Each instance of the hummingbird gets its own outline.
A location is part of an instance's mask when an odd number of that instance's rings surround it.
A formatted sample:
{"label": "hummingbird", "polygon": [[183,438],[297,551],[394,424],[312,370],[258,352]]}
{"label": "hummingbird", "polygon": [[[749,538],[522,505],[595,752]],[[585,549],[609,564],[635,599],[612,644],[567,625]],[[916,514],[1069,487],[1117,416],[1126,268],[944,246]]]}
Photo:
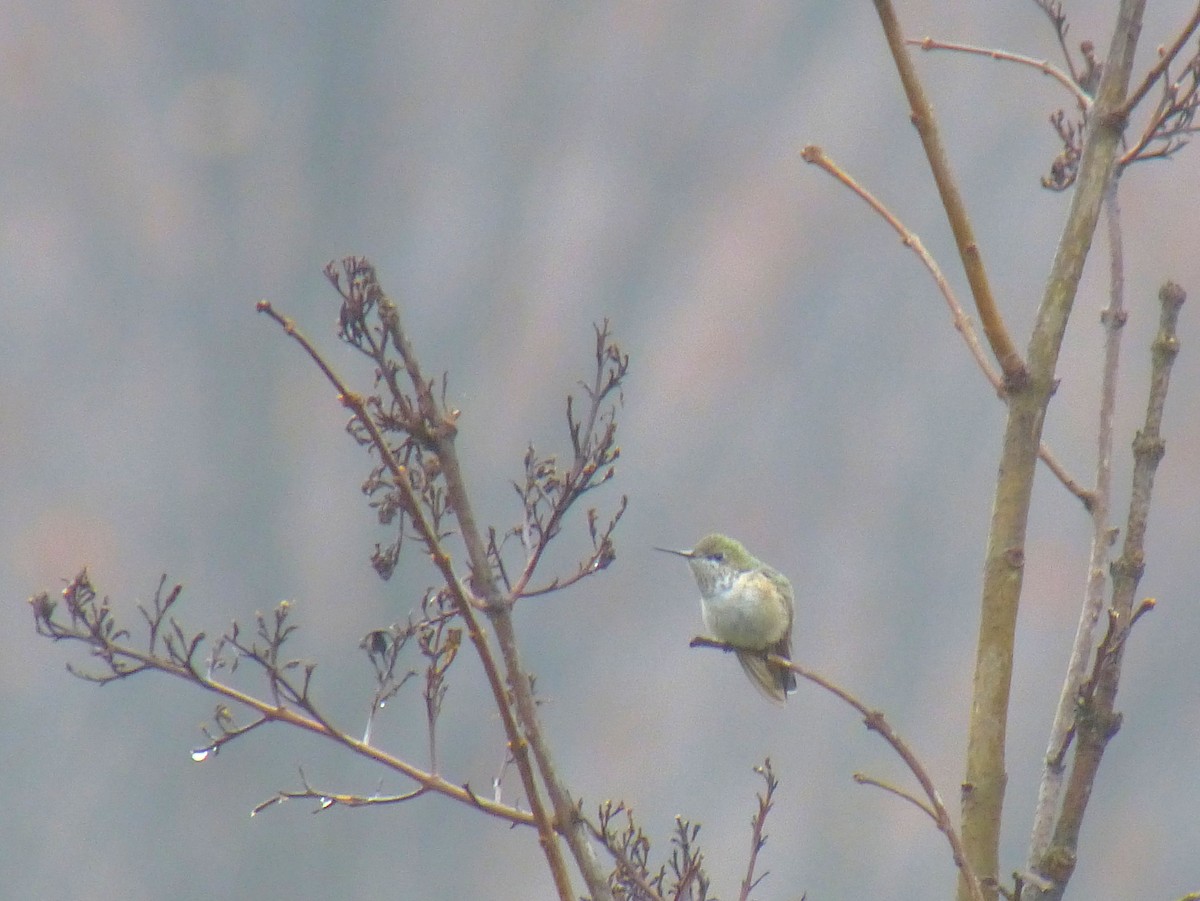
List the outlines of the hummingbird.
{"label": "hummingbird", "polygon": [[795,596],[790,581],[775,569],[752,556],[740,542],[721,534],[711,534],[701,539],[691,550],[655,549],[680,556],[687,560],[700,590],[703,621],[716,640],[734,647],[741,666],[759,691],[772,701],[782,703],[796,687],[796,676],[790,669],[769,665],[763,655],[768,652],[790,660]]}

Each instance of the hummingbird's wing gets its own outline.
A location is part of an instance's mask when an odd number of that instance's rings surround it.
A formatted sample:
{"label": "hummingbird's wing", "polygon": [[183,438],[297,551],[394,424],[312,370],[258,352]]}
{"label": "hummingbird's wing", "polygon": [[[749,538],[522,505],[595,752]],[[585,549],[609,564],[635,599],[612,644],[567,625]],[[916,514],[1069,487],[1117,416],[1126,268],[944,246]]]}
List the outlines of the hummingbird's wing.
{"label": "hummingbird's wing", "polygon": [[[736,656],[744,671],[761,694],[772,702],[782,704],[786,699],[787,689],[787,677],[791,677],[791,688],[795,687],[794,674],[789,670],[780,670],[768,664],[762,651],[737,651]],[[770,648],[771,653],[778,653],[776,649]]]}
{"label": "hummingbird's wing", "polygon": [[[794,593],[790,581],[780,573],[769,566],[764,565],[762,569],[765,576],[778,587],[780,596],[786,608],[787,626],[780,640],[768,648],[772,654],[791,660],[792,638],[794,615]],[[789,669],[779,667],[768,667],[774,677],[777,689],[782,696],[780,701],[797,688],[796,674]]]}

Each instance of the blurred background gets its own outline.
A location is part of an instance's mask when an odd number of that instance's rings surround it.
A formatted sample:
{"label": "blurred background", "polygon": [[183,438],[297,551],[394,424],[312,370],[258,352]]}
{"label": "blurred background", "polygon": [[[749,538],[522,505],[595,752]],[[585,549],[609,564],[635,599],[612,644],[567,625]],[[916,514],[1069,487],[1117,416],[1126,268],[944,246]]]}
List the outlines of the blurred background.
{"label": "blurred background", "polygon": [[[622,797],[666,856],[675,815],[698,821],[715,893],[735,896],[744,870],[760,762],[769,754],[781,780],[758,898],[949,897],[956,874],[940,834],[906,803],[850,781],[854,770],[908,785],[899,761],[847,709],[804,685],[783,711],[759,699],[731,657],[686,646],[702,628],[691,574],[651,545],[687,547],[709,530],[728,531],[792,578],[798,598],[795,656],[882,708],[923,757],[955,813],[963,760],[981,568],[1003,414],[917,260],[859,200],[798,157],[803,144],[819,144],[916,230],[966,302],[965,283],[878,24],[867,4],[119,3],[15,0],[0,21],[0,220],[3,503],[0,513],[1,884],[9,898],[541,898],[553,893],[533,836],[434,797],[397,808],[313,814],[301,801],[249,818],[252,806],[306,776],[319,788],[362,793],[411,787],[324,744],[279,728],[256,731],[202,765],[189,759],[217,700],[160,675],[98,689],[63,671],[86,656],[35,637],[26,597],[58,589],[84,564],[130,625],[164,573],[186,587],[179,618],[210,636],[290,598],[301,630],[290,650],[318,661],[315,694],[337,724],[361,732],[373,682],[358,639],[414,610],[434,574],[414,556],[383,584],[367,563],[374,543],[388,541],[358,490],[371,464],[343,431],[346,415],[315,368],[253,304],[264,297],[303,328],[349,380],[366,389],[370,370],[333,338],[339,301],[320,274],[327,260],[367,255],[396,300],[428,373],[449,372],[449,400],[462,409],[460,444],[481,519],[505,529],[520,513],[511,487],[528,444],[565,453],[564,396],[591,372],[592,324],[607,318],[632,363],[620,414],[618,478],[589,497],[604,516],[629,495],[613,567],[567,592],[520,605],[517,622],[561,769],[586,806]],[[1125,725],[1108,750],[1085,827],[1073,897],[1170,899],[1200,888],[1197,542],[1200,359],[1194,298],[1184,309],[1142,591],[1160,602],[1131,638],[1120,699]],[[1023,347],[1069,200],[1038,185],[1058,149],[1046,117],[1072,101],[1032,69],[941,53],[918,57],[1003,310]],[[1003,870],[1023,866],[1041,758],[1085,582],[1089,518],[1044,469],[1037,482],[1013,693]],[[1170,277],[1198,296],[1196,148],[1135,169],[1123,181],[1128,296],[1115,469],[1121,523],[1162,281]],[[1080,480],[1091,482],[1107,256],[1100,232],[1067,337],[1045,438]],[[1060,60],[1052,31],[1033,3],[901,3],[907,31]],[[444,774],[488,786],[503,761],[501,731],[466,657],[457,664],[441,729]],[[424,722],[413,692],[377,724],[376,743],[424,762]],[[1190,3],[1150,4],[1136,72],[1144,72],[1186,17]],[[1071,41],[1109,42],[1109,4],[1070,4]],[[583,507],[547,563],[566,573],[587,542]]]}

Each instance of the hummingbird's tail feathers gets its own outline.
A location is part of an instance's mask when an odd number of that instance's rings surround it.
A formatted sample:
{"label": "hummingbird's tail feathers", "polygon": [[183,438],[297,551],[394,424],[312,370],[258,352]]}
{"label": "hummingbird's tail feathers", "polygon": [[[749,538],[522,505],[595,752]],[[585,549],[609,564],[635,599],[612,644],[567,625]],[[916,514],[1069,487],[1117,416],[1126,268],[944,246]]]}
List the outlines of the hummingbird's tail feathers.
{"label": "hummingbird's tail feathers", "polygon": [[[779,667],[775,671],[781,687],[787,695],[797,690],[797,678],[795,672],[787,668]],[[785,659],[791,660],[791,644],[792,638],[790,621],[789,626],[783,638],[771,649],[773,653]]]}
{"label": "hummingbird's tail feathers", "polygon": [[797,680],[796,675],[791,669],[783,671],[783,687],[786,694],[794,693],[797,689]]}
{"label": "hummingbird's tail feathers", "polygon": [[787,693],[795,690],[796,686],[795,674],[788,669],[773,666],[768,663],[761,652],[749,651],[737,651],[736,655],[744,671],[761,694],[774,703],[781,704],[785,702]]}

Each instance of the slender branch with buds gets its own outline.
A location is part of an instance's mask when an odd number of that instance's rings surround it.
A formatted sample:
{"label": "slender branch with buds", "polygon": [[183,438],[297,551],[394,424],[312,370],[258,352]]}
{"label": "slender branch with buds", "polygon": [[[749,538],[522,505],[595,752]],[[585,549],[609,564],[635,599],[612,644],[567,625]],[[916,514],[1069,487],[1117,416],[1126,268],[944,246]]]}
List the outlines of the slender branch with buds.
{"label": "slender branch with buds", "polygon": [[[459,412],[446,404],[447,379],[426,379],[395,305],[383,292],[368,261],[353,257],[327,267],[326,276],[342,297],[339,336],[375,364],[375,391],[368,395],[354,393],[296,325],[263,300],[257,309],[281,326],[322,372],[352,416],[346,430],[377,462],[363,487],[382,524],[394,528],[394,541],[373,553],[373,565],[384,579],[391,576],[405,541],[417,541],[443,582],[425,593],[419,617],[369,632],[360,644],[374,670],[375,686],[362,740],[351,736],[314,703],[311,690],[317,664],[285,657],[286,644],[296,631],[291,601],[256,616],[253,631],[234,623],[200,660],[205,634],[188,632],[175,617],[181,587],[165,591],[165,576],[151,605],[139,608],[147,627],[146,651],[135,646],[107,599],[98,599],[84,571],[64,591],[61,605],[44,593],[31,600],[38,632],[53,639],[82,641],[103,665],[99,671],[70,670],[100,684],[155,670],[176,676],[222,697],[195,760],[208,760],[232,742],[268,723],[287,724],[326,737],[415,781],[416,788],[398,793],[355,794],[312,786],[301,771],[301,789],[282,791],[255,807],[255,813],[288,799],[311,798],[321,809],[401,803],[431,793],[441,794],[514,824],[535,827],[559,898],[577,898],[566,864],[564,841],[593,900],[611,899],[611,890],[575,805],[556,770],[540,723],[533,676],[520,660],[510,611],[518,598],[549,594],[603,571],[615,558],[614,533],[625,509],[625,498],[607,519],[588,509],[585,522],[594,548],[568,577],[546,577],[541,588],[529,589],[549,543],[559,534],[579,499],[613,478],[617,457],[615,412],[629,365],[605,325],[595,328],[595,373],[584,386],[585,403],[568,398],[567,419],[573,463],[560,471],[552,457],[527,458],[521,524],[511,529],[482,531],[476,524],[455,442]],[[528,811],[501,802],[498,784],[488,798],[439,774],[438,721],[447,696],[448,675],[465,646],[475,649],[505,732],[505,757],[518,774]],[[384,704],[419,676],[428,742],[427,768],[396,757],[372,745],[372,730]],[[233,675],[240,667],[252,667],[265,680],[261,698],[216,679],[221,670]],[[517,581],[509,583],[502,535],[529,536]],[[448,547],[454,538],[466,549],[466,570],[458,569]],[[248,724],[235,722],[239,706],[255,714]],[[421,666],[407,664],[415,650]]]}
{"label": "slender branch with buds", "polygon": [[875,6],[902,85],[908,100],[911,118],[920,138],[951,229],[985,335],[1010,390],[1024,385],[1027,379],[1026,365],[1014,344],[992,292],[991,285],[965,204],[952,172],[935,116],[907,49],[899,21],[891,0],[875,0]]}
{"label": "slender branch with buds", "polygon": [[[192,752],[195,760],[208,760],[231,742],[268,723],[286,724],[332,740],[358,755],[370,759],[418,783],[421,788],[469,804],[516,825],[534,825],[534,818],[526,811],[476,797],[466,785],[458,785],[355,738],[331,725],[309,697],[308,688],[315,665],[283,658],[280,651],[295,629],[289,621],[294,606],[286,601],[278,605],[269,617],[259,614],[261,644],[243,640],[236,622],[214,646],[206,664],[198,659],[205,633],[187,633],[173,615],[182,590],[176,585],[164,599],[161,592],[165,579],[161,582],[152,608],[138,607],[148,624],[148,634],[161,638],[162,650],[142,651],[133,645],[131,633],[117,625],[110,600],[97,594],[85,569],[62,590],[60,603],[44,592],[30,599],[38,634],[56,641],[82,642],[100,664],[100,670],[82,670],[70,664],[69,669],[81,678],[103,684],[147,672],[159,672],[193,684],[223,700],[215,710],[209,744]],[[252,663],[263,672],[271,697],[264,700],[211,676],[218,670],[236,671],[242,663]],[[246,726],[237,727],[231,706],[250,710],[258,717]],[[292,672],[302,673],[301,682],[292,681]]]}
{"label": "slender branch with buds", "polygon": [[[868,730],[877,734],[895,751],[918,782],[927,803],[920,802],[906,793],[867,777],[855,776],[857,782],[881,787],[914,803],[931,818],[948,842],[953,860],[969,886],[973,887],[971,894],[973,901],[984,901],[983,890],[967,859],[957,830],[929,774],[915,753],[893,728],[882,711],[871,708],[846,689],[824,676],[785,658],[767,653],[766,660],[773,665],[789,668],[798,676],[834,695],[861,715]],[[690,647],[707,647],[729,652],[738,650],[734,646],[703,637],[691,639]]]}
{"label": "slender branch with buds", "polygon": [[1031,68],[1058,81],[1063,87],[1075,97],[1080,110],[1085,111],[1091,107],[1091,96],[1081,88],[1074,75],[1064,72],[1046,60],[1042,60],[1012,52],[935,39],[928,36],[920,39],[907,39],[906,43],[911,46],[916,46],[927,52],[941,50],[985,56],[994,60],[1010,62]]}
{"label": "slender branch with buds", "polygon": [[1095,643],[1094,631],[1104,605],[1105,571],[1114,535],[1109,522],[1117,380],[1121,340],[1127,315],[1124,298],[1124,258],[1118,198],[1119,178],[1111,181],[1105,204],[1105,217],[1109,242],[1110,270],[1110,302],[1100,317],[1105,330],[1105,339],[1097,429],[1097,448],[1094,501],[1091,507],[1092,533],[1088,572],[1078,625],[1052,726],[1039,787],[1031,835],[1028,867],[1030,871],[1049,845],[1054,821],[1061,796],[1064,771],[1062,764],[1069,733],[1073,728],[1077,699]]}
{"label": "slender branch with buds", "polygon": [[1105,748],[1121,726],[1121,717],[1115,706],[1125,647],[1133,625],[1156,605],[1152,599],[1134,600],[1145,563],[1145,537],[1156,470],[1166,450],[1161,428],[1172,366],[1178,353],[1177,320],[1187,294],[1177,285],[1167,282],[1159,292],[1161,307],[1159,330],[1152,344],[1150,388],[1144,424],[1133,441],[1134,465],[1133,482],[1122,553],[1111,565],[1112,585],[1107,632],[1096,651],[1089,679],[1079,688],[1072,727],[1051,763],[1061,767],[1072,739],[1075,751],[1050,842],[1031,861],[1031,869],[1039,879],[1032,892],[1026,890],[1025,901],[1032,898],[1053,901],[1061,898],[1075,867],[1080,830]]}
{"label": "slender branch with buds", "polygon": [[[1003,398],[1005,394],[1003,379],[989,360],[971,320],[935,259],[928,251],[918,235],[910,230],[891,210],[833,160],[819,146],[807,145],[800,153],[804,160],[829,174],[856,194],[896,232],[905,246],[912,250],[930,274],[948,306],[954,328],[960,333],[972,357],[999,397]],[[1039,457],[1060,482],[1089,509],[1092,502],[1092,492],[1075,479],[1046,444],[1041,441],[1038,452]]]}

